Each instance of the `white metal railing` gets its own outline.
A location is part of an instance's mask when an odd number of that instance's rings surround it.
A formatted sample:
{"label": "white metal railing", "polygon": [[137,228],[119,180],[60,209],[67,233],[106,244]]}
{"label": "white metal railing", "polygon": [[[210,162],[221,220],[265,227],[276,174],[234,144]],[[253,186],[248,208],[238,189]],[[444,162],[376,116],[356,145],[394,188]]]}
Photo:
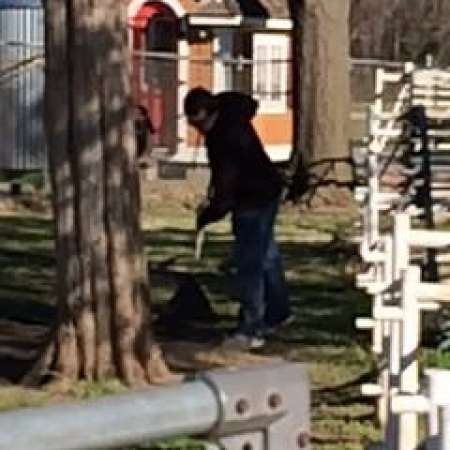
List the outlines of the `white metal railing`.
{"label": "white metal railing", "polygon": [[[368,267],[366,273],[357,275],[357,284],[372,296],[372,317],[356,319],[356,327],[373,331],[372,347],[380,362],[379,383],[362,385],[363,394],[378,397],[378,416],[384,427],[383,447],[387,450],[416,450],[419,445],[418,414],[426,414],[428,419],[427,450],[450,450],[450,371],[427,370],[428,390],[420,384],[417,355],[420,339],[422,311],[436,310],[450,302],[450,285],[424,282],[419,268],[411,262],[417,259],[417,252],[450,248],[450,233],[411,228],[411,216],[423,213],[412,205],[413,196],[417,193],[418,181],[414,179],[420,171],[402,169],[401,174],[411,180],[405,192],[394,190],[387,191],[382,179],[384,172],[383,167],[397,139],[404,136],[398,119],[410,106],[421,105],[425,107],[427,117],[432,121],[436,119],[450,120],[450,72],[431,69],[416,69],[412,66],[404,66],[401,71],[392,72],[393,67],[378,69],[375,100],[370,117],[370,135],[366,146],[359,149],[358,160],[364,168],[365,184],[355,190],[355,198],[360,205],[362,234],[359,240],[361,257]],[[447,148],[450,134],[446,128],[432,126],[427,132],[429,148],[432,152],[430,158],[436,180],[431,186],[444,189],[432,189],[430,201],[449,200],[448,157],[443,151]],[[393,83],[401,84],[398,96],[390,110],[386,108],[383,97],[386,86]],[[420,155],[414,155],[417,145],[412,137],[407,151],[411,161],[416,169],[421,167]],[[391,229],[381,231],[381,222],[391,222]],[[385,212],[391,212],[390,218]]]}
{"label": "white metal railing", "polygon": [[[394,224],[392,233],[380,235],[379,245],[375,251],[362,253],[375,270],[358,278],[357,284],[373,296],[372,309],[372,318],[358,318],[356,326],[361,329],[372,329],[374,333],[373,349],[378,354],[383,366],[378,385],[365,385],[361,388],[364,395],[379,396],[379,415],[385,427],[385,448],[389,450],[416,450],[419,444],[418,427],[418,413],[422,412],[424,404],[428,405],[426,412],[430,414],[429,419],[430,424],[437,423],[431,407],[433,401],[428,401],[425,396],[421,397],[417,354],[421,330],[421,311],[438,310],[442,305],[450,303],[450,285],[437,283],[425,283],[421,281],[420,269],[412,264],[412,249],[437,248],[450,248],[450,232],[444,232],[412,229],[410,225],[410,214],[404,213],[394,213]],[[439,434],[450,433],[448,429],[439,428],[438,432],[430,425],[430,431]],[[409,403],[408,408],[402,410],[401,404]],[[442,394],[446,401],[450,402],[450,397]],[[448,450],[450,447],[440,446],[440,450]],[[447,380],[450,386],[450,374]]]}
{"label": "white metal railing", "polygon": [[[398,138],[401,134],[401,128],[397,118],[409,107],[415,105],[423,105],[426,109],[427,117],[431,119],[450,119],[450,71],[428,68],[416,68],[413,63],[408,62],[401,65],[379,65],[376,70],[374,100],[369,109],[369,149],[374,152],[380,153],[384,151],[393,138]],[[397,86],[399,91],[393,105],[388,109],[384,98],[386,91],[393,86]],[[450,138],[449,130],[431,129],[429,136],[437,138]],[[443,146],[439,142],[437,147]]]}
{"label": "white metal railing", "polygon": [[[450,431],[448,422],[436,419],[439,405],[441,417],[448,417],[445,407],[437,404],[436,395],[431,398],[423,393],[420,386],[417,355],[421,326],[421,311],[435,310],[450,302],[450,285],[438,283],[422,283],[420,269],[411,263],[418,249],[450,249],[450,232],[411,229],[411,213],[397,211],[392,214],[392,231],[381,231],[380,218],[384,210],[394,210],[404,200],[399,192],[382,192],[380,185],[379,154],[369,151],[366,156],[367,172],[367,185],[356,190],[355,196],[360,205],[362,228],[360,242],[360,255],[370,269],[357,277],[357,285],[372,296],[372,317],[360,318],[356,321],[357,328],[373,330],[373,352],[379,356],[381,368],[378,384],[367,384],[361,387],[363,394],[378,397],[378,416],[385,429],[383,448],[387,450],[416,450],[419,444],[418,425],[418,414],[427,412],[428,416],[430,441],[436,450],[449,450],[448,435]],[[450,374],[447,379],[450,386]]]}
{"label": "white metal railing", "polygon": [[[414,68],[413,63],[405,63],[400,72],[391,72],[381,67],[377,68],[375,82],[375,99],[373,104],[369,110],[369,134],[371,138],[369,149],[374,152],[380,153],[385,149],[387,144],[392,136],[399,137],[398,117],[404,110],[409,101],[411,94],[410,78]],[[391,110],[386,111],[383,99],[384,92],[387,84],[401,84],[400,91],[394,104]]]}

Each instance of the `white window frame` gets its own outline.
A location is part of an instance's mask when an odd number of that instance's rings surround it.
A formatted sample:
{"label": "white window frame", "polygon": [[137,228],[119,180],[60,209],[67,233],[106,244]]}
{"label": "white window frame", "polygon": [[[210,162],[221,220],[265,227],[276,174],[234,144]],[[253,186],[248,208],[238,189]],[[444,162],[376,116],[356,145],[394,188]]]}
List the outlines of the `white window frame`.
{"label": "white window frame", "polygon": [[[252,83],[253,95],[259,102],[259,111],[263,113],[270,113],[283,114],[287,112],[288,108],[288,63],[290,43],[290,39],[288,35],[279,33],[255,33],[253,36],[253,60]],[[274,59],[284,61],[274,63],[280,78],[280,98],[274,98],[272,94],[274,85],[274,66],[269,61]],[[264,90],[266,94],[260,94],[259,89],[261,82],[261,78],[263,78]],[[258,60],[265,62],[258,63]],[[263,53],[263,57],[258,57]]]}
{"label": "white window frame", "polygon": [[[224,62],[224,60],[233,58],[234,34],[234,30],[217,29],[213,31],[215,35],[213,43],[214,62],[213,85],[213,92],[216,93],[227,90],[231,90],[234,88],[233,83],[233,66]],[[231,85],[227,85],[227,78],[231,77]]]}

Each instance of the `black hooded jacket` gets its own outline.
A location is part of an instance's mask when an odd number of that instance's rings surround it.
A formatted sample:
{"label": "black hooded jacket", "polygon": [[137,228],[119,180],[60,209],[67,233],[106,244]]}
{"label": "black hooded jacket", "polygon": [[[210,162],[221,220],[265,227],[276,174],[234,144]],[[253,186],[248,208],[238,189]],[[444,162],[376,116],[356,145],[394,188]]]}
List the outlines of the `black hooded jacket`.
{"label": "black hooded jacket", "polygon": [[281,177],[265,152],[262,144],[251,122],[256,112],[258,106],[257,102],[247,95],[235,92],[228,92],[217,95],[219,115],[213,127],[206,135],[205,141],[211,172],[209,205],[203,210],[198,219],[197,227],[202,227],[208,223],[220,220],[229,212],[241,211],[261,207],[278,198],[281,192],[282,186]]}

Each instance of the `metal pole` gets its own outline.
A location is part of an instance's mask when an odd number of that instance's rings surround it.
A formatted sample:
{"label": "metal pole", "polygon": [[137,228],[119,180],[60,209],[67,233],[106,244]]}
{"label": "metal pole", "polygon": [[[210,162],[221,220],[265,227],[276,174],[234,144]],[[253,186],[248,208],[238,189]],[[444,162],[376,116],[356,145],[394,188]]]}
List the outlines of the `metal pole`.
{"label": "metal pole", "polygon": [[[428,396],[430,401],[430,407],[428,419],[428,432],[431,437],[439,437],[442,441],[447,440],[447,447],[440,447],[444,449],[450,450],[450,427],[449,416],[450,412],[447,410],[447,415],[443,422],[442,414],[444,413],[441,407],[448,410],[450,399],[450,371],[448,370],[432,368],[434,369],[427,369],[425,372],[427,379]],[[445,431],[444,431],[445,427],[449,428]]]}
{"label": "metal pole", "polygon": [[0,414],[0,450],[74,450],[116,447],[182,435],[206,433],[219,421],[219,405],[215,393],[205,382],[197,381],[166,388],[156,388],[130,394],[119,395],[94,401],[38,408],[31,408]]}
{"label": "metal pole", "polygon": [[[391,281],[395,282],[400,280],[402,271],[408,267],[409,261],[409,255],[408,238],[410,230],[410,216],[406,213],[396,213],[394,216],[394,222],[392,264],[392,272]],[[401,325],[399,321],[390,321],[390,325],[389,353],[388,357],[389,365],[389,403],[391,397],[399,392],[399,380],[401,369]],[[399,435],[399,419],[397,415],[393,414],[390,406],[388,403],[388,418],[385,433],[385,438],[388,450],[396,450],[398,445],[397,438]]]}
{"label": "metal pole", "polygon": [[441,407],[440,416],[441,427],[440,434],[441,437],[440,450],[450,450],[450,406],[445,406]]}
{"label": "metal pole", "polygon": [[[401,326],[401,360],[400,383],[400,390],[402,394],[416,395],[419,391],[419,372],[417,354],[419,345],[420,327],[420,309],[418,303],[417,292],[417,287],[420,282],[420,268],[416,266],[411,266],[402,272],[402,308],[404,316]],[[416,450],[419,441],[418,430],[418,415],[414,412],[406,412],[400,415],[398,433],[398,448],[404,450]]]}
{"label": "metal pole", "polygon": [[197,380],[170,387],[149,389],[144,391],[114,396],[94,401],[26,409],[0,414],[0,450],[91,450],[105,448],[114,448],[151,442],[170,437],[194,435],[205,435],[207,439],[218,442],[222,450],[290,450],[309,449],[309,386],[306,366],[301,364],[276,362],[238,370],[228,369],[202,373]]}

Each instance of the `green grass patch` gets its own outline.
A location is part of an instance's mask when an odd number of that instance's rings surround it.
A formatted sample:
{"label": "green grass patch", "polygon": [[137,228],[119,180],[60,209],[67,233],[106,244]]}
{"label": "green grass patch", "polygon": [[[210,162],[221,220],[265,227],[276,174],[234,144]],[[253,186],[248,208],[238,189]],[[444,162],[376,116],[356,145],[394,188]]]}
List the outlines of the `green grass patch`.
{"label": "green grass patch", "polygon": [[442,351],[430,349],[425,349],[422,351],[421,364],[424,367],[445,369],[450,370],[450,351]]}
{"label": "green grass patch", "polygon": [[[277,231],[283,254],[295,318],[294,323],[269,344],[261,353],[308,363],[313,389],[312,425],[315,450],[362,450],[366,444],[379,438],[379,432],[374,420],[374,404],[359,394],[360,382],[374,379],[374,362],[369,350],[369,335],[355,331],[354,318],[370,313],[370,300],[354,288],[346,267],[354,256],[355,248],[344,239],[351,225],[349,215],[300,213],[291,207],[281,213]],[[40,215],[28,215],[0,216],[0,317],[43,323],[49,323],[54,319],[53,288],[55,274],[51,223]],[[145,253],[152,267],[156,267],[170,260],[169,269],[174,272],[194,274],[211,302],[214,310],[223,319],[213,325],[219,332],[233,323],[237,306],[234,285],[219,267],[230,252],[230,225],[225,221],[209,228],[202,261],[194,261],[193,210],[168,204],[152,208],[147,200],[145,219]],[[114,379],[97,383],[80,382],[63,394],[68,399],[86,399],[123,391],[124,387]],[[26,401],[42,404],[54,400],[52,392],[38,391],[35,397],[25,394],[6,401],[9,394],[0,390],[0,410],[27,405]],[[165,304],[175,291],[177,282],[168,282],[156,273],[151,277],[153,298],[157,309]],[[152,449],[170,449],[197,450],[199,444],[185,439],[151,445]]]}
{"label": "green grass patch", "polygon": [[43,170],[6,170],[4,169],[0,171],[0,182],[15,183],[23,185],[32,187],[34,189],[42,189],[45,184],[45,178]]}

